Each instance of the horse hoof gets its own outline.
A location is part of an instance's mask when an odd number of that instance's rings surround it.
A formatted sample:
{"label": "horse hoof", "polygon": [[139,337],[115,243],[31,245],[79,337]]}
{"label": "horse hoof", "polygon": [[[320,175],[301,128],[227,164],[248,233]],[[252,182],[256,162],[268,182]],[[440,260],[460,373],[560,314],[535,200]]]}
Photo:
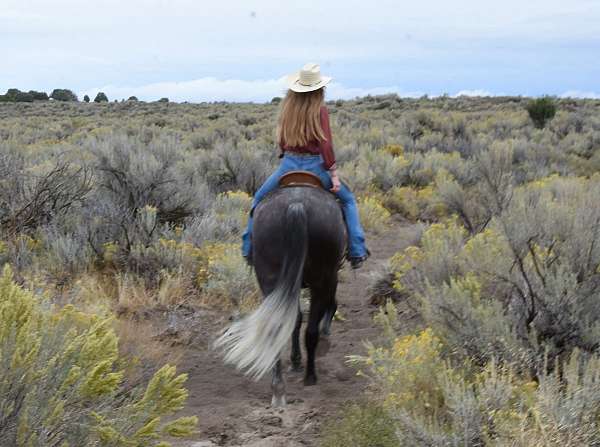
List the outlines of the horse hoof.
{"label": "horse hoof", "polygon": [[279,396],[272,395],[271,407],[274,408],[280,408],[285,407],[287,403],[285,395]]}
{"label": "horse hoof", "polygon": [[304,382],[304,386],[312,386],[316,385],[317,381],[317,379],[315,375],[313,375],[305,377]]}
{"label": "horse hoof", "polygon": [[301,365],[296,365],[292,364],[289,368],[289,372],[294,373],[300,373],[304,371],[304,367],[300,364]]}

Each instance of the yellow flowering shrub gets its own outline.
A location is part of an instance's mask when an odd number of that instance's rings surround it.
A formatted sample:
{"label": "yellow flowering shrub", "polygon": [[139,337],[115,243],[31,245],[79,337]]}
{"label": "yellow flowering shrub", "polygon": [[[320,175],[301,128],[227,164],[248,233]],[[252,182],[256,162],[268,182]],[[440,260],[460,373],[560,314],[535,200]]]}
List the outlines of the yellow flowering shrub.
{"label": "yellow flowering shrub", "polygon": [[119,364],[123,360],[119,354],[118,339],[111,327],[111,319],[83,313],[70,306],[57,310],[50,309],[35,296],[12,282],[12,274],[9,267],[5,267],[0,283],[0,351],[2,355],[0,366],[0,403],[2,422],[0,426],[0,444],[15,446],[49,445],[148,446],[168,445],[160,442],[165,435],[184,436],[191,434],[197,422],[195,417],[172,419],[171,415],[182,408],[188,394],[183,385],[186,380],[186,374],[177,375],[174,367],[167,365],[159,370],[143,389],[126,390]]}
{"label": "yellow flowering shrub", "polygon": [[117,256],[119,252],[119,244],[115,242],[107,242],[102,245],[103,249],[103,254],[102,254],[104,262],[108,264],[113,264],[116,260]]}
{"label": "yellow flowering shrub", "polygon": [[381,308],[375,319],[384,327],[385,336],[383,345],[377,347],[372,344],[367,344],[367,356],[349,356],[349,362],[361,367],[359,374],[368,376],[381,394],[383,401],[384,408],[390,411],[401,408],[411,412],[416,411],[429,413],[432,417],[443,404],[443,396],[441,395],[440,372],[444,370],[445,364],[441,356],[442,345],[440,339],[433,334],[432,329],[426,329],[417,334],[413,334],[400,337],[395,336],[393,328],[395,324],[395,308],[389,301],[385,309]]}
{"label": "yellow flowering shrub", "polygon": [[253,305],[258,300],[258,292],[253,271],[247,265],[240,252],[239,243],[213,243],[205,245],[202,249],[204,260],[198,276],[202,283],[203,301],[216,305],[220,302],[220,307],[228,307],[232,305],[244,307]]}
{"label": "yellow flowering shrub", "polygon": [[418,190],[416,188],[409,186],[395,186],[387,192],[383,201],[384,206],[391,211],[399,214],[411,220],[415,220],[419,217],[421,209],[417,197]]}
{"label": "yellow flowering shrub", "polygon": [[421,238],[420,247],[410,246],[394,255],[390,260],[390,266],[394,279],[392,285],[398,292],[408,292],[420,289],[419,285],[422,280],[422,272],[426,271],[429,276],[437,281],[449,280],[451,276],[460,270],[460,257],[467,234],[464,228],[458,224],[457,219],[448,219],[448,220],[430,225],[424,232]]}
{"label": "yellow flowering shrub", "polygon": [[384,231],[390,223],[391,219],[391,214],[383,205],[379,200],[373,197],[365,197],[358,200],[358,205],[361,222],[365,230],[377,233]]}
{"label": "yellow flowering shrub", "polygon": [[27,247],[27,249],[33,252],[38,251],[42,248],[42,245],[40,240],[36,239],[29,235],[25,234],[19,234],[18,238],[17,239],[17,243],[23,244],[23,245]]}
{"label": "yellow flowering shrub", "polygon": [[383,202],[384,206],[392,212],[398,213],[407,218],[414,221],[418,219],[425,220],[439,219],[445,216],[447,212],[446,208],[436,195],[433,186],[429,185],[424,187],[404,186],[395,186],[386,193]]}
{"label": "yellow flowering shrub", "polygon": [[[365,413],[369,407],[382,413],[381,418],[394,426],[395,445],[474,445],[499,446],[512,445],[520,447],[550,445],[595,445],[600,439],[596,421],[600,414],[600,409],[594,404],[600,397],[597,383],[600,379],[600,357],[592,356],[583,358],[577,350],[562,362],[557,363],[553,372],[541,372],[534,381],[525,371],[518,370],[492,359],[481,365],[455,355],[432,329],[426,328],[414,334],[400,335],[392,330],[397,324],[394,306],[388,303],[385,312],[382,308],[376,318],[384,326],[384,336],[380,345],[367,344],[367,354],[363,356],[350,356],[349,362],[360,368],[358,373],[371,379],[373,401],[361,407]],[[351,440],[355,430],[358,440],[364,431],[359,423],[354,427],[347,424],[354,414],[346,414],[341,423],[348,433],[342,435]],[[473,294],[478,295],[476,282],[464,281],[474,286]]]}
{"label": "yellow flowering shrub", "polygon": [[390,260],[390,266],[394,274],[393,287],[398,291],[405,291],[406,289],[402,282],[403,277],[413,269],[420,262],[424,260],[424,255],[421,249],[415,246],[409,246],[404,251],[396,253]]}
{"label": "yellow flowering shrub", "polygon": [[440,387],[436,382],[436,371],[443,369],[444,364],[440,355],[441,343],[429,328],[415,335],[409,335],[396,339],[392,348],[389,352],[371,354],[375,357],[379,354],[384,354],[385,360],[381,365],[377,367],[377,372],[384,380],[386,390],[384,402],[386,406],[408,408],[413,410],[415,405],[422,406],[421,411],[435,411],[442,403],[442,397],[440,391]]}
{"label": "yellow flowering shrub", "polygon": [[467,240],[459,256],[461,264],[466,271],[475,270],[479,272],[480,277],[485,278],[492,276],[497,272],[511,267],[507,264],[512,262],[512,258],[508,242],[502,233],[496,229],[489,227]]}
{"label": "yellow flowering shrub", "polygon": [[388,144],[381,149],[385,152],[386,152],[391,155],[396,157],[403,156],[404,154],[404,149],[403,145],[399,144]]}
{"label": "yellow flowering shrub", "polygon": [[220,223],[224,226],[232,226],[240,230],[244,228],[248,218],[252,203],[252,197],[243,191],[229,191],[218,195],[214,206],[215,216]]}
{"label": "yellow flowering shrub", "polygon": [[168,239],[160,238],[158,242],[159,242],[159,246],[163,249],[177,254],[178,257],[181,257],[181,263],[197,261],[203,258],[206,258],[206,254],[199,248],[192,244],[188,242],[179,241],[172,239]]}

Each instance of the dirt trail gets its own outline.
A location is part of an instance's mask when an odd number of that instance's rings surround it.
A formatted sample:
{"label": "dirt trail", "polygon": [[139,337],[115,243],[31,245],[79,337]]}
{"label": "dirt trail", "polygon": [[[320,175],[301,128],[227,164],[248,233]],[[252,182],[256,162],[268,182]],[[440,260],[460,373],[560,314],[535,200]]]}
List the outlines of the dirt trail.
{"label": "dirt trail", "polygon": [[[270,409],[270,377],[266,377],[257,383],[246,378],[231,367],[224,365],[221,359],[209,349],[209,345],[218,330],[228,324],[228,317],[214,313],[207,313],[195,318],[197,324],[202,325],[202,330],[194,336],[194,343],[187,348],[180,368],[190,375],[186,385],[190,392],[186,414],[198,415],[200,432],[194,440],[174,443],[178,447],[237,446],[259,447],[298,446],[318,446],[319,430],[323,421],[340,410],[345,402],[359,397],[366,384],[366,380],[355,375],[355,370],[345,364],[345,355],[364,353],[362,341],[377,338],[380,332],[371,319],[375,308],[367,303],[366,291],[370,273],[397,251],[407,246],[415,229],[411,226],[397,224],[383,235],[368,239],[372,256],[362,269],[355,272],[345,267],[337,296],[340,311],[346,321],[334,321],[329,342],[322,345],[320,351],[327,351],[326,355],[320,355],[317,359],[318,385],[311,387],[303,387],[301,374],[286,373],[288,404],[285,409]],[[283,357],[287,372],[289,351]]]}

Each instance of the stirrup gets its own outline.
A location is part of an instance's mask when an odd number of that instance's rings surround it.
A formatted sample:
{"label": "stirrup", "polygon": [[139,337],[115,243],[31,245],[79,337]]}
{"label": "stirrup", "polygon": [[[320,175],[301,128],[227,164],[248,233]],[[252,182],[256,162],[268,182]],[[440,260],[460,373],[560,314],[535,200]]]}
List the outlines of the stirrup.
{"label": "stirrup", "polygon": [[356,257],[348,257],[352,269],[356,269],[361,268],[364,262],[369,258],[371,254],[369,250],[370,249],[367,249],[367,253],[365,255]]}

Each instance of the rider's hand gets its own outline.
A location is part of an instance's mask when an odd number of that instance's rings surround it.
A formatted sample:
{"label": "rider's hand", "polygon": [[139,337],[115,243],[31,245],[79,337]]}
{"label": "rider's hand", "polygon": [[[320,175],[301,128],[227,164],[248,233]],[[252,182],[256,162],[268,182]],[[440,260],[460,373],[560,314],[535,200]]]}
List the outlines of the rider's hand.
{"label": "rider's hand", "polygon": [[336,193],[340,190],[341,185],[337,172],[333,171],[331,172],[330,173],[333,187],[330,190],[331,192]]}

